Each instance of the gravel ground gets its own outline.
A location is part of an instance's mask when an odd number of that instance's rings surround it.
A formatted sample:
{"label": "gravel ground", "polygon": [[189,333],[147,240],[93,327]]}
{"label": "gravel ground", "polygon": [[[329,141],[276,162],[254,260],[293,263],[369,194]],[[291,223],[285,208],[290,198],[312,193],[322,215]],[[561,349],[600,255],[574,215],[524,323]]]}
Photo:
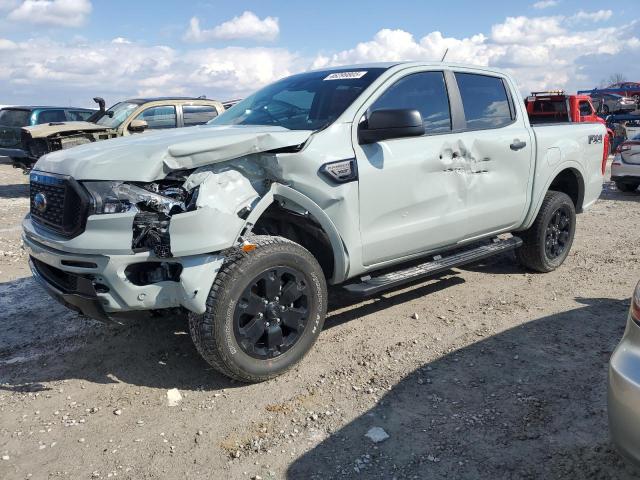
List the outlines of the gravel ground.
{"label": "gravel ground", "polygon": [[607,181],[600,202],[580,217],[573,250],[562,269],[544,275],[527,273],[515,265],[511,254],[357,303],[334,288],[326,327],[314,349],[298,368],[278,379],[258,385],[235,384],[214,372],[199,358],[191,342],[183,319],[137,323],[115,328],[77,317],[48,298],[31,280],[20,243],[20,220],[28,208],[27,178],[5,163],[0,166],[0,379],[0,479],[112,478],[137,479],[209,478],[213,479],[446,478],[617,478],[637,478],[640,472],[625,464],[609,444],[606,416],[606,379],[608,358],[623,332],[630,295],[640,275],[640,194],[621,194]]}

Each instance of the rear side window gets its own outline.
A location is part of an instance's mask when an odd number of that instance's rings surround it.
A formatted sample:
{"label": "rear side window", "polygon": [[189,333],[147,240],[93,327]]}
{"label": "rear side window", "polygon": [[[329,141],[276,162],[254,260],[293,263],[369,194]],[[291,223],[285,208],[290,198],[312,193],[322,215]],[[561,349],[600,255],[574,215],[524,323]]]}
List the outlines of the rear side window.
{"label": "rear side window", "polygon": [[399,80],[385,91],[370,108],[370,112],[382,109],[414,109],[420,112],[427,133],[436,133],[451,130],[451,117],[448,97],[443,72],[421,72],[408,75]]}
{"label": "rear side window", "polygon": [[501,78],[477,74],[455,73],[463,104],[468,129],[481,129],[502,127],[512,122],[513,116],[504,83]]}
{"label": "rear side window", "polygon": [[27,110],[9,109],[0,110],[0,125],[4,126],[13,127],[22,127],[30,125],[31,111]]}
{"label": "rear side window", "polygon": [[148,129],[159,129],[174,128],[177,126],[176,121],[176,110],[174,106],[158,106],[149,108],[141,113],[136,119],[138,119],[146,121],[148,125]]}
{"label": "rear side window", "polygon": [[214,118],[218,115],[216,108],[214,106],[204,105],[183,105],[183,119],[185,127],[199,125],[203,124]]}
{"label": "rear side window", "polygon": [[90,111],[69,110],[67,113],[68,119],[71,121],[85,121],[95,113]]}
{"label": "rear side window", "polygon": [[41,124],[55,122],[65,122],[67,119],[64,110],[46,110],[39,112],[37,117],[36,124]]}

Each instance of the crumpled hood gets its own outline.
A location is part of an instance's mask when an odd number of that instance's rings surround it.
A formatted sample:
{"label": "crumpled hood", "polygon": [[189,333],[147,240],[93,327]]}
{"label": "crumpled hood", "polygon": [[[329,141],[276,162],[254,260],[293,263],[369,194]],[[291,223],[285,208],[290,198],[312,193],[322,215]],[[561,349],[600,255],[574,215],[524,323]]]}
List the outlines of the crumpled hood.
{"label": "crumpled hood", "polygon": [[94,123],[81,121],[75,121],[71,122],[63,122],[61,123],[55,122],[36,125],[23,128],[29,132],[32,138],[41,138],[49,136],[53,134],[67,132],[87,132],[113,130],[103,126],[98,125]]}
{"label": "crumpled hood", "polygon": [[268,126],[231,126],[204,125],[200,126],[160,131],[155,131],[93,143],[51,153],[40,158],[33,169],[46,172],[69,175],[78,180],[116,180],[148,182],[164,178],[171,170],[189,169],[225,161],[255,153],[303,144],[310,136],[312,131],[288,130],[282,127]]}

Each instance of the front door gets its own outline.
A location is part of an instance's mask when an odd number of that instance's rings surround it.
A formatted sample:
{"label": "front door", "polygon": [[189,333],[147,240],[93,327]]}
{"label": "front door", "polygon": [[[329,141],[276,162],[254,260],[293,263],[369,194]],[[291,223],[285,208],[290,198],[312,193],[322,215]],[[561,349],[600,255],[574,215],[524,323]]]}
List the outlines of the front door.
{"label": "front door", "polygon": [[355,145],[359,174],[360,208],[360,224],[363,265],[372,265],[456,242],[465,235],[465,179],[451,172],[456,148],[456,135],[452,133],[452,121],[444,71],[418,71],[406,75],[396,81],[368,107],[367,112],[383,109],[416,109],[421,113],[426,131],[425,136],[394,139],[365,145]]}

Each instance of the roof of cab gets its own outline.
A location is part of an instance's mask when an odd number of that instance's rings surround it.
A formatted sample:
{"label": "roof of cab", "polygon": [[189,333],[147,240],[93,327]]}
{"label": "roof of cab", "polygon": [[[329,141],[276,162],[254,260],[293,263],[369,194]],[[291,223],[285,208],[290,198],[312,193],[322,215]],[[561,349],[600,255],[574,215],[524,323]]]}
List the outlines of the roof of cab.
{"label": "roof of cab", "polygon": [[199,97],[148,97],[146,98],[135,98],[126,100],[123,102],[130,103],[134,103],[141,104],[150,102],[163,101],[215,101],[207,98]]}
{"label": "roof of cab", "polygon": [[2,107],[2,110],[8,109],[19,110],[32,110],[30,111],[39,110],[70,110],[95,111],[96,109],[89,108],[83,107],[59,106],[29,106],[14,105],[10,106]]}

